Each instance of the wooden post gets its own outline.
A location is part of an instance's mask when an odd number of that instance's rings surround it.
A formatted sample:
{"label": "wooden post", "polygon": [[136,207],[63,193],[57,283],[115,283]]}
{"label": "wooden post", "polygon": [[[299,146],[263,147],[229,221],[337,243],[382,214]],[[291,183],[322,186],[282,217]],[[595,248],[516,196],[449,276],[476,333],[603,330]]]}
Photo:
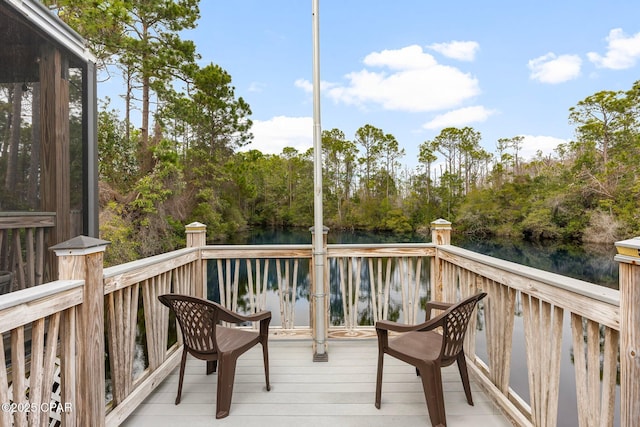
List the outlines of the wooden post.
{"label": "wooden post", "polygon": [[[186,247],[202,247],[206,245],[206,225],[198,222],[194,222],[187,225],[185,228],[187,242],[186,243]],[[202,259],[201,254],[200,253],[199,260],[196,264],[196,270],[195,275],[196,279],[195,288],[195,296],[202,298],[207,298],[207,269],[205,268],[206,264]]]}
{"label": "wooden post", "polygon": [[620,368],[621,372],[620,385],[620,396],[621,426],[628,426],[635,425],[640,419],[640,236],[635,238],[615,243],[618,253],[614,259],[619,262],[620,319],[620,332],[621,336],[620,353]]}
{"label": "wooden post", "polygon": [[85,280],[83,304],[78,308],[76,324],[76,405],[75,409],[77,426],[105,426],[105,364],[103,255],[108,241],[84,236],[80,236],[51,247],[58,258],[59,280],[81,279]]}
{"label": "wooden post", "polygon": [[[443,272],[442,263],[439,257],[438,250],[436,247],[436,255],[432,263],[431,276],[431,300],[440,301],[444,301],[443,278]],[[432,242],[436,245],[449,245],[451,241],[451,222],[441,219],[437,219],[431,223],[432,237]]]}
{"label": "wooden post", "polygon": [[[56,223],[54,229],[47,233],[47,246],[51,246],[71,238],[70,211],[70,162],[69,95],[68,68],[67,60],[61,51],[52,45],[47,44],[42,47],[41,54],[39,58],[40,88],[40,104],[41,162],[41,211],[56,213]],[[55,257],[51,256],[47,264],[53,271],[45,279],[56,276],[55,272],[56,266]]]}

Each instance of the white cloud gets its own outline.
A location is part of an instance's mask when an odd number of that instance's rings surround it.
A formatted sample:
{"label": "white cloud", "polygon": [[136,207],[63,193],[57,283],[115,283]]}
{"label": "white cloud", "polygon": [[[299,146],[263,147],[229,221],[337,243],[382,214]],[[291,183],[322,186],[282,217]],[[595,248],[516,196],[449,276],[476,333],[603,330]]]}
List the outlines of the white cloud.
{"label": "white cloud", "polygon": [[[301,89],[305,92],[311,94],[313,93],[313,83],[305,79],[298,79],[294,82],[294,86],[295,86]],[[326,81],[321,81],[320,85],[321,87],[321,91],[327,91],[336,85]]]}
{"label": "white cloud", "polygon": [[600,68],[607,68],[617,70],[627,69],[633,67],[640,58],[640,32],[627,38],[622,29],[618,28],[611,30],[607,38],[608,44],[606,55],[602,56],[594,52],[589,52],[587,55],[590,61]]}
{"label": "white cloud", "polygon": [[396,50],[386,50],[369,54],[364,60],[364,64],[369,67],[387,68],[385,71],[373,71],[367,68],[346,75],[347,84],[330,83],[325,86],[327,95],[336,102],[364,107],[370,104],[376,104],[387,110],[417,112],[434,111],[456,107],[480,93],[479,85],[476,78],[453,67],[438,64],[432,55],[424,52],[420,46],[414,45]]}
{"label": "white cloud", "polygon": [[462,61],[473,61],[479,49],[479,43],[472,41],[453,41],[446,43],[439,43],[428,45],[427,48],[431,49],[447,57]]}
{"label": "white cloud", "polygon": [[256,82],[251,82],[248,88],[248,91],[251,92],[262,92],[265,86],[265,84],[264,83]]}
{"label": "white cloud", "polygon": [[436,66],[437,62],[432,55],[424,53],[421,47],[417,45],[414,45],[394,50],[384,50],[380,52],[375,52],[371,53],[364,58],[364,64],[373,67],[386,67],[395,70],[426,69]]}
{"label": "white cloud", "polygon": [[242,147],[242,151],[246,151],[255,149],[260,151],[264,154],[281,154],[284,147],[292,147],[302,153],[313,147],[313,121],[312,117],[294,117],[278,116],[265,121],[253,120],[252,132],[254,136],[252,143]]}
{"label": "white cloud", "polygon": [[559,144],[565,144],[569,142],[563,139],[549,136],[522,135],[524,139],[519,156],[525,160],[530,160],[536,157],[539,150],[544,155],[552,154]]}
{"label": "white cloud", "polygon": [[437,116],[432,120],[424,124],[422,128],[429,129],[440,129],[448,127],[462,127],[472,123],[477,123],[486,121],[490,116],[496,113],[496,111],[487,109],[482,106],[472,106],[451,111]]}
{"label": "white cloud", "polygon": [[300,88],[304,91],[308,93],[312,93],[313,91],[313,84],[307,80],[305,79],[298,79],[294,82],[294,86]]}
{"label": "white cloud", "polygon": [[565,55],[557,56],[553,53],[549,53],[540,57],[533,59],[528,62],[528,66],[531,71],[530,78],[544,83],[554,84],[561,83],[574,79],[580,75],[582,61],[580,57],[576,55]]}

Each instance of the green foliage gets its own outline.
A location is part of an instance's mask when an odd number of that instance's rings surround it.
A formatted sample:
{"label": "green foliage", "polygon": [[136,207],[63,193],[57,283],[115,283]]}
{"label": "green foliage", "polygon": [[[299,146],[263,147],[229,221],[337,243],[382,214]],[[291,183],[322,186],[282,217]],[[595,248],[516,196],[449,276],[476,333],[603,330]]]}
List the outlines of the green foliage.
{"label": "green foliage", "polygon": [[522,232],[525,237],[536,240],[555,239],[559,237],[561,233],[557,225],[553,221],[553,214],[550,208],[542,206],[536,209],[532,209],[524,219],[521,224]]}
{"label": "green foliage", "polygon": [[[198,0],[132,2],[128,1],[92,2],[85,0],[57,1],[58,13],[89,40],[104,62],[117,58],[127,86],[122,96],[127,103],[124,120],[105,104],[99,113],[99,164],[104,220],[101,231],[106,239],[113,240],[112,257],[115,261],[159,252],[184,242],[184,222],[198,221],[207,224],[210,239],[222,238],[250,226],[309,226],[313,224],[314,170],[312,150],[302,153],[288,146],[279,154],[264,154],[256,150],[237,152],[251,141],[251,108],[245,100],[236,96],[230,73],[214,63],[199,67],[194,43],[181,39],[182,30],[194,27],[199,16]],[[558,147],[557,156],[539,154],[535,159],[522,159],[523,137],[519,135],[497,139],[495,156],[480,146],[481,134],[473,128],[445,128],[432,140],[420,144],[417,170],[401,172],[402,142],[369,123],[360,127],[350,139],[339,128],[322,132],[323,216],[329,227],[386,230],[403,233],[425,227],[435,218],[451,219],[458,231],[479,236],[493,235],[524,236],[533,239],[578,239],[600,233],[605,240],[621,234],[640,234],[640,179],[636,170],[640,160],[640,80],[628,91],[603,91],[587,97],[569,110],[569,120],[576,128],[576,139]],[[130,112],[140,108],[143,121],[138,131],[129,122]],[[150,106],[157,100],[157,113]]]}
{"label": "green foliage", "polygon": [[100,237],[110,242],[105,251],[105,266],[116,265],[134,260],[139,258],[138,247],[137,242],[133,239],[134,231],[131,223],[127,221],[124,211],[125,207],[114,202],[110,202],[109,204],[101,209],[100,218]]}
{"label": "green foliage", "polygon": [[212,236],[223,234],[222,216],[217,205],[217,199],[214,192],[211,188],[200,190],[196,196],[196,203],[191,213],[191,217],[192,221],[197,221],[206,224],[208,228],[209,235]]}
{"label": "green foliage", "polygon": [[387,214],[383,222],[383,228],[390,231],[401,234],[413,232],[413,229],[408,218],[404,214],[402,210],[398,209],[391,209]]}

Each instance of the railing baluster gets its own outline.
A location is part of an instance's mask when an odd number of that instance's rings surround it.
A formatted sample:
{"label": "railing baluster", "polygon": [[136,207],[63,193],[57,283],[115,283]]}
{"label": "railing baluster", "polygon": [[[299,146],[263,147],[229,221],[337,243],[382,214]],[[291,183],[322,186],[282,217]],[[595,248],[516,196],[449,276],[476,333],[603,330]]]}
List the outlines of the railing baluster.
{"label": "railing baluster", "polygon": [[562,323],[563,309],[531,296],[527,296],[523,298],[524,314],[525,336],[532,416],[534,425],[542,427],[556,426],[558,398]]}
{"label": "railing baluster", "polygon": [[416,270],[414,282],[414,299],[415,301],[414,306],[413,319],[413,323],[418,323],[418,314],[420,310],[420,288],[422,269],[422,257],[418,257],[416,261]]}
{"label": "railing baluster", "polygon": [[218,287],[220,299],[220,304],[225,307],[227,307],[226,300],[226,290],[224,284],[225,283],[224,279],[223,260],[218,258],[216,261],[217,268],[218,282]]}
{"label": "railing baluster", "polygon": [[34,228],[29,228],[25,230],[26,250],[26,280],[25,287],[31,287],[36,285],[35,280],[35,271],[33,267],[35,264],[34,239]]}
{"label": "railing baluster", "polygon": [[[30,363],[29,376],[29,403],[40,407],[42,402],[44,374],[43,370],[44,362],[44,351],[45,319],[41,318],[32,322],[31,335]],[[41,411],[35,411],[29,414],[29,421],[31,426],[38,426],[40,423]]]}
{"label": "railing baluster", "polygon": [[233,299],[232,310],[237,312],[238,308],[238,301],[239,283],[240,259],[235,259],[233,263],[234,268],[233,285]]}
{"label": "railing baluster", "polygon": [[[5,357],[5,353],[4,340],[0,338],[0,402],[11,402],[11,397],[9,385],[9,380],[7,372],[7,366]],[[10,426],[12,423],[11,411],[0,411],[0,425],[5,426]],[[1,244],[1,236],[0,238],[0,246]]]}
{"label": "railing baluster", "polygon": [[349,317],[348,312],[349,314],[348,306],[347,285],[348,279],[345,274],[345,267],[344,263],[349,262],[347,258],[338,258],[337,260],[339,271],[340,278],[339,276],[340,291],[342,295],[343,319],[344,317],[345,324],[344,326],[348,328]]}
{"label": "railing baluster", "polygon": [[509,390],[509,384],[514,320],[515,290],[494,281],[485,280],[485,289],[489,295],[483,302],[486,321],[486,336],[491,379],[501,392],[508,396]]}
{"label": "railing baluster", "polygon": [[[575,314],[571,315],[571,325],[573,341],[573,348],[579,423],[581,427],[613,426],[615,402],[615,387],[617,372],[617,358],[619,339],[618,332]],[[601,352],[603,356],[601,364]]]}
{"label": "railing baluster", "polygon": [[376,275],[373,268],[373,259],[369,257],[368,261],[368,265],[371,299],[373,319],[374,324],[378,321],[380,317],[380,313],[378,311],[378,302],[380,285],[380,281],[376,279]]}
{"label": "railing baluster", "polygon": [[358,257],[356,260],[356,264],[355,283],[353,293],[353,299],[351,303],[351,311],[352,319],[351,324],[353,328],[358,327],[358,304],[359,300],[361,283],[362,269],[362,257]]}
{"label": "railing baluster", "polygon": [[279,308],[282,327],[287,329],[288,325],[286,323],[286,317],[284,307],[284,286],[282,280],[281,263],[279,259],[275,259],[276,267],[276,272],[277,280],[276,278],[278,296],[279,298]]}
{"label": "railing baluster", "polygon": [[291,328],[295,327],[295,312],[297,292],[299,260],[295,258],[294,262],[294,266],[292,280],[291,304],[290,307],[290,316]]}
{"label": "railing baluster", "polygon": [[233,298],[231,290],[231,280],[232,274],[231,259],[226,259],[226,268],[224,272],[225,276],[225,280],[224,285],[225,283],[226,301],[226,307],[232,310],[233,304]]}
{"label": "railing baluster", "polygon": [[390,292],[391,274],[392,266],[391,259],[388,258],[386,265],[386,274],[384,296],[384,308],[383,319],[387,320],[389,311],[390,301]]}
{"label": "railing baluster", "polygon": [[[254,313],[257,312],[257,302],[256,300],[257,296],[254,292],[254,280],[252,271],[252,267],[251,260],[247,258],[245,262],[247,273],[247,279],[248,283],[247,284],[248,288],[249,300],[250,313]],[[254,326],[256,325],[256,322],[253,322]],[[255,261],[258,262],[258,260]]]}
{"label": "railing baluster", "polygon": [[[61,352],[60,356],[61,364],[60,370],[61,384],[60,403],[67,406],[71,409],[76,408],[76,333],[76,307],[71,307],[63,312],[60,335],[61,337]],[[75,427],[77,423],[75,412],[66,410],[61,413],[61,421],[63,426],[70,427]]]}
{"label": "railing baluster", "polygon": [[[12,380],[12,402],[22,408],[27,402],[26,391],[27,387],[26,382],[26,369],[25,364],[26,360],[24,344],[25,346],[24,326],[20,326],[11,331],[11,362],[12,370],[11,374]],[[27,411],[17,411],[14,415],[14,425],[23,426],[27,424]]]}
{"label": "railing baluster", "polygon": [[[46,403],[50,403],[52,399],[52,389],[55,382],[54,378],[56,367],[56,359],[59,352],[58,344],[58,340],[60,332],[61,316],[61,312],[57,312],[48,317],[48,322],[47,335],[46,342],[43,365],[43,387],[41,393],[41,402]],[[43,419],[41,424],[48,425],[49,413],[42,414]],[[53,412],[58,412],[59,408],[55,408]],[[58,404],[64,404],[64,401],[59,401]]]}
{"label": "railing baluster", "polygon": [[262,307],[265,308],[266,306],[266,294],[268,287],[268,277],[270,262],[268,259],[265,259],[265,262],[263,278],[263,285],[261,290],[262,300]]}

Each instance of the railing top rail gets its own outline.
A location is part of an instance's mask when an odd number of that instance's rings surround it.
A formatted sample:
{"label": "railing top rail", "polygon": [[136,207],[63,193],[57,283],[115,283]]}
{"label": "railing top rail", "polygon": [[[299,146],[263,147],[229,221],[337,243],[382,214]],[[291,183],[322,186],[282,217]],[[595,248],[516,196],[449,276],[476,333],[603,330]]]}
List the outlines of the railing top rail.
{"label": "railing top rail", "polygon": [[425,243],[415,242],[413,243],[378,243],[356,244],[328,244],[327,247],[331,249],[373,249],[398,248],[433,248],[437,246],[432,243]]}
{"label": "railing top rail", "polygon": [[208,245],[202,248],[204,249],[213,250],[247,250],[249,251],[257,249],[274,250],[290,250],[309,249],[313,246],[310,244],[257,244],[253,245],[247,244],[240,245],[228,244],[226,245]]}
{"label": "railing top rail", "polygon": [[[142,271],[152,266],[167,264],[169,269],[175,267],[171,261],[177,260],[189,254],[196,253],[201,249],[197,247],[193,248],[184,248],[142,259],[106,268],[103,271],[103,277],[106,279],[112,278],[137,271]],[[149,269],[157,274],[157,269]]]}
{"label": "railing top rail", "polygon": [[0,325],[0,334],[39,319],[78,305],[82,302],[84,287],[84,280],[59,280],[34,287],[17,291],[0,296],[0,310],[2,321]]}
{"label": "railing top rail", "polygon": [[[269,244],[267,245],[209,245],[202,248],[202,255],[204,259],[217,258],[280,258],[284,257],[295,258],[309,258],[312,254],[312,244]],[[343,256],[347,253],[354,256],[431,256],[435,253],[428,253],[436,247],[431,243],[413,243],[381,244],[376,243],[372,244],[331,244],[327,245],[329,256]]]}
{"label": "railing top rail", "polygon": [[620,306],[620,295],[619,291],[592,283],[550,272],[545,271],[531,267],[481,254],[451,245],[439,245],[436,249],[464,258],[520,276],[550,285],[587,297],[616,306]]}
{"label": "railing top rail", "polygon": [[55,226],[56,212],[0,212],[0,229],[13,229],[35,227],[51,227]]}
{"label": "railing top rail", "polygon": [[71,289],[83,286],[85,280],[58,280],[37,286],[20,290],[5,294],[0,296],[0,310],[2,310],[43,298]]}
{"label": "railing top rail", "polygon": [[333,244],[327,245],[328,257],[343,257],[347,256],[364,257],[393,257],[416,256],[434,256],[436,244],[428,243],[410,243],[384,244],[375,243],[371,244]]}
{"label": "railing top rail", "polygon": [[202,247],[202,256],[204,259],[217,258],[281,258],[285,257],[294,258],[310,258],[312,255],[312,244],[270,244],[268,245],[210,245]]}

